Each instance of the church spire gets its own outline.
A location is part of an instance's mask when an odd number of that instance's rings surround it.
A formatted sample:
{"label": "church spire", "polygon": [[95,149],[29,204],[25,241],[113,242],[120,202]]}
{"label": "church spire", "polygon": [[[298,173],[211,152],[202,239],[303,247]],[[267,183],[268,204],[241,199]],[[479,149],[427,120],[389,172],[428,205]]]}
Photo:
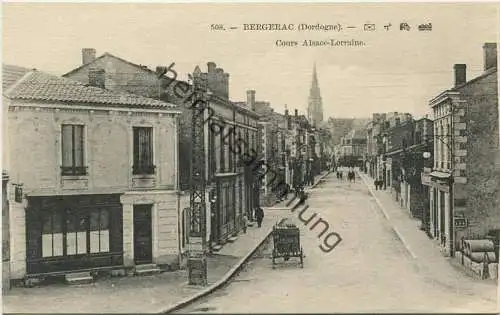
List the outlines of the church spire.
{"label": "church spire", "polygon": [[308,108],[308,118],[310,122],[317,126],[321,122],[323,121],[323,115],[322,100],[318,80],[317,75],[316,64],[314,61],[313,70],[313,74],[311,86],[309,95]]}

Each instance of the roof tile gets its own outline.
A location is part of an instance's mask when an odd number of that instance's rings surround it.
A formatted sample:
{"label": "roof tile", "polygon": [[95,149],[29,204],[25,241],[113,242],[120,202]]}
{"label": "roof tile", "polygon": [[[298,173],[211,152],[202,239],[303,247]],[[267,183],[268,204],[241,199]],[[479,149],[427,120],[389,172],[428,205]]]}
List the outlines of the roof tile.
{"label": "roof tile", "polygon": [[80,82],[34,70],[32,70],[30,75],[18,84],[7,96],[13,99],[35,100],[48,101],[55,101],[77,103],[84,103],[108,105],[163,109],[176,107],[176,105],[171,104],[161,101],[132,94],[111,91],[96,87],[84,85]]}

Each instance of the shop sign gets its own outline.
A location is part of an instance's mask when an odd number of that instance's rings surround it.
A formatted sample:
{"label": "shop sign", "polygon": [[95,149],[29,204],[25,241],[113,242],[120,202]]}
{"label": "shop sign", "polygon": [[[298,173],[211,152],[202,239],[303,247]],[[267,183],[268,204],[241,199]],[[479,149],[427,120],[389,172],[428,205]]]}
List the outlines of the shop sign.
{"label": "shop sign", "polygon": [[431,179],[430,172],[425,172],[425,169],[424,172],[421,173],[421,182],[423,185],[430,186],[431,184]]}

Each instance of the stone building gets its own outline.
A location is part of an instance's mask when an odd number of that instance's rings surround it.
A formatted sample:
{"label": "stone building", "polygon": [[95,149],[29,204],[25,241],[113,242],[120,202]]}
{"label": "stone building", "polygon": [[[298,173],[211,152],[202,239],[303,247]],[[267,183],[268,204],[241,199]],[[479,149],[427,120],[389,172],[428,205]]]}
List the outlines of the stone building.
{"label": "stone building", "polygon": [[[461,238],[480,238],[485,236],[489,231],[500,227],[500,205],[498,204],[499,180],[495,172],[495,151],[498,145],[498,99],[497,76],[497,48],[495,43],[488,43],[483,46],[484,58],[484,71],[482,75],[467,81],[466,76],[466,65],[458,64],[454,66],[455,76],[455,87],[443,92],[429,102],[434,114],[434,166],[431,174],[432,182],[430,220],[430,234],[440,244],[444,255],[453,255],[459,244]],[[466,222],[460,225],[456,222]]]}
{"label": "stone building", "polygon": [[[175,269],[179,267],[180,253],[178,228],[177,125],[176,105],[130,94],[113,92],[100,88],[100,81],[90,79],[90,85],[52,75],[36,70],[23,71],[4,91],[3,104],[9,109],[6,118],[8,136],[4,147],[7,152],[5,166],[10,175],[9,191],[10,217],[11,279],[18,279],[64,274],[69,278],[73,272],[85,271],[78,278],[91,278],[92,273],[114,269],[136,271],[142,270]],[[15,67],[4,65],[4,73],[15,73]]]}
{"label": "stone building", "polygon": [[[212,219],[207,221],[207,237],[215,247],[220,243],[225,243],[227,239],[239,231],[241,227],[239,223],[243,212],[247,212],[250,218],[258,196],[255,192],[255,177],[252,172],[253,166],[244,166],[241,157],[243,151],[251,155],[252,150],[257,151],[258,129],[258,117],[251,105],[233,103],[229,98],[229,74],[212,62],[207,62],[207,72],[203,72],[197,66],[191,76],[204,82],[210,93],[209,109],[207,113],[205,131],[205,160],[207,184],[207,200],[214,200],[207,205],[207,217]],[[158,67],[154,71],[142,65],[133,63],[108,53],[96,58],[95,49],[86,48],[82,49],[82,65],[63,76],[85,83],[89,83],[89,73],[99,72],[105,77],[102,81],[108,90],[124,91],[165,101],[176,105],[181,114],[179,118],[179,166],[178,170],[179,178],[180,198],[182,237],[181,245],[185,251],[187,239],[187,209],[189,205],[189,189],[191,158],[191,123],[193,111],[191,98],[193,87],[192,82],[186,82],[177,79],[178,74],[173,63],[166,67]],[[236,139],[241,139],[240,144],[242,148],[240,153],[233,153],[232,147]],[[210,198],[213,193],[217,198]]]}

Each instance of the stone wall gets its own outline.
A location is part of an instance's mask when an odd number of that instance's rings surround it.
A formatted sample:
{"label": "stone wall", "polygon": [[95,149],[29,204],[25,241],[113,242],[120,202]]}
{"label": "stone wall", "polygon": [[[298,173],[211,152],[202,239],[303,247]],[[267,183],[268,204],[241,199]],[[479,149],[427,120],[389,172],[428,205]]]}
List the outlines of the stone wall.
{"label": "stone wall", "polygon": [[467,204],[466,216],[469,220],[469,225],[466,237],[482,237],[491,229],[500,228],[500,204],[499,200],[500,190],[500,178],[495,171],[495,156],[498,145],[498,104],[497,75],[496,71],[476,81],[468,84],[461,91],[467,104],[465,116],[466,120],[466,133],[458,136],[466,137],[467,140],[464,145],[467,151],[467,156],[465,157],[466,165],[467,184],[466,188]]}

